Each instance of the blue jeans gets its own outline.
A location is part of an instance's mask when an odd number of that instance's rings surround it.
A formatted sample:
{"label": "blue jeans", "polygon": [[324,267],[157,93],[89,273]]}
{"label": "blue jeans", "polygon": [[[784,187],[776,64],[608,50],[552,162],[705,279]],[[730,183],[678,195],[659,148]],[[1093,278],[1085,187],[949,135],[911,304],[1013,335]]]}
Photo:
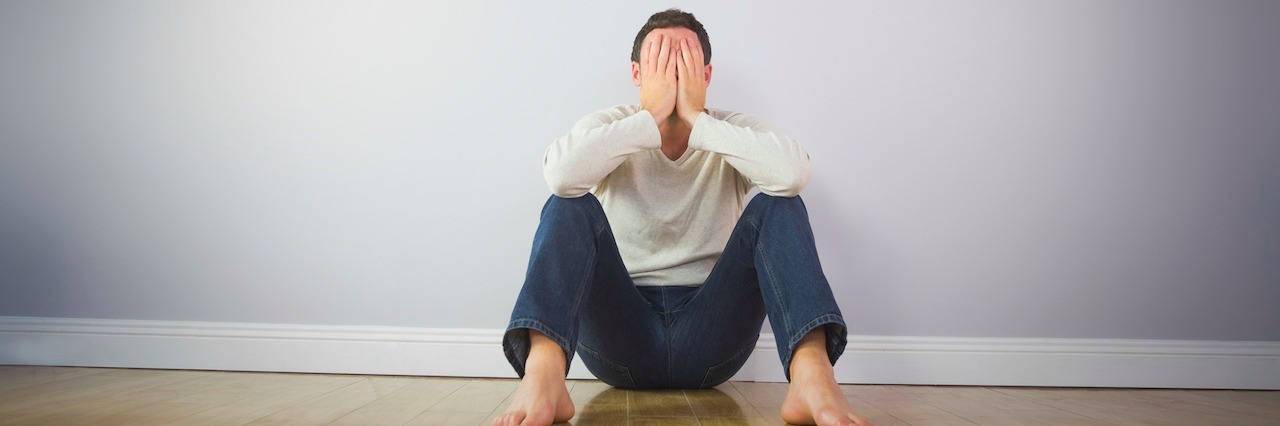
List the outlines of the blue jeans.
{"label": "blue jeans", "polygon": [[551,197],[544,206],[525,279],[503,339],[504,354],[522,379],[530,349],[529,329],[540,331],[562,347],[568,366],[576,349],[586,367],[602,381],[619,388],[705,388],[724,383],[739,370],[755,347],[766,313],[773,329],[782,366],[788,381],[792,350],[802,337],[821,325],[826,330],[826,350],[833,366],[845,348],[847,329],[820,265],[806,209],[800,197],[787,198],[758,194],[745,209],[716,265],[702,286],[637,287],[630,278],[601,205],[592,194],[576,198]]}

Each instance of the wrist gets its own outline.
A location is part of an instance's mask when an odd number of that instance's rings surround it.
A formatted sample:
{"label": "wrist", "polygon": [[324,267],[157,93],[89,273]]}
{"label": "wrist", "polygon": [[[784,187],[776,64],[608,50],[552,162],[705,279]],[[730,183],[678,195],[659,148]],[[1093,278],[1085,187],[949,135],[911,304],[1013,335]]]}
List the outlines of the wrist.
{"label": "wrist", "polygon": [[661,123],[667,119],[667,117],[661,115],[650,108],[643,108],[644,110],[649,112],[651,116],[654,120],[656,124],[661,125]]}
{"label": "wrist", "polygon": [[692,127],[704,110],[696,110],[698,111],[682,112],[681,117],[685,123]]}

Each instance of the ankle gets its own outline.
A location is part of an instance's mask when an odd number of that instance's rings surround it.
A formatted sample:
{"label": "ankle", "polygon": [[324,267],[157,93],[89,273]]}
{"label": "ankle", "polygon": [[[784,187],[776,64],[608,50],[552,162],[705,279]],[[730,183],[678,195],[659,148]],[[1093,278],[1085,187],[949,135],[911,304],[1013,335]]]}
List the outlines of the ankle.
{"label": "ankle", "polygon": [[533,376],[540,379],[549,378],[564,380],[566,375],[565,362],[561,359],[557,359],[553,357],[537,357],[531,356],[526,360],[525,369],[526,377]]}
{"label": "ankle", "polygon": [[827,359],[826,355],[823,353],[821,357],[811,356],[797,356],[793,357],[790,368],[792,383],[798,380],[806,382],[816,380],[830,381],[834,379],[834,370]]}
{"label": "ankle", "polygon": [[566,380],[566,372],[563,366],[552,363],[535,363],[531,362],[526,364],[525,369],[525,377],[530,377],[538,379],[551,379]]}
{"label": "ankle", "polygon": [[567,356],[558,344],[541,333],[531,329],[530,334],[531,349],[525,365],[526,375],[533,374],[544,376],[558,377],[563,381],[567,368]]}

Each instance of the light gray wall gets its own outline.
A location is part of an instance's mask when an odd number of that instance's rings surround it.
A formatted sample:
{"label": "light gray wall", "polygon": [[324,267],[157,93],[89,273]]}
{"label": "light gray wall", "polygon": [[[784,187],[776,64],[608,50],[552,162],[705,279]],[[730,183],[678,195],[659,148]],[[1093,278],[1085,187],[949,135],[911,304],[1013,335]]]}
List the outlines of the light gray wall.
{"label": "light gray wall", "polygon": [[[538,211],[548,194],[539,164],[546,145],[591,110],[638,100],[628,77],[629,44],[647,15],[670,5],[579,1],[564,6],[536,6],[527,1],[386,3],[302,1],[82,2],[6,1],[0,12],[0,315],[438,327],[502,328],[521,282]],[[878,335],[1280,340],[1280,58],[1280,2],[1139,1],[1011,2],[839,2],[727,6],[728,2],[680,2],[707,25],[715,49],[709,106],[761,115],[805,145],[815,159],[813,181],[805,193],[823,260],[854,334]]]}

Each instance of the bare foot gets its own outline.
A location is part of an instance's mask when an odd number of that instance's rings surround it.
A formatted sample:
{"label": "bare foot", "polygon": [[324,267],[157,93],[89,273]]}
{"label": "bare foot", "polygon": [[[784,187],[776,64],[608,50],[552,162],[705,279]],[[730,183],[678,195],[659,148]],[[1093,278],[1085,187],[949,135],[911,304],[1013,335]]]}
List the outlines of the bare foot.
{"label": "bare foot", "polygon": [[825,331],[821,326],[804,337],[794,351],[790,367],[791,381],[788,392],[781,407],[781,418],[789,424],[814,425],[867,426],[871,423],[854,412],[834,378],[834,371],[824,347]]}
{"label": "bare foot", "polygon": [[549,425],[553,422],[566,422],[575,415],[574,407],[567,390],[563,376],[558,378],[554,375],[542,375],[526,374],[516,391],[515,397],[506,412],[494,420],[493,426],[538,425]]}
{"label": "bare foot", "polygon": [[835,381],[833,375],[825,378],[820,376],[803,378],[793,372],[791,385],[781,408],[781,418],[788,423],[802,425],[848,425],[867,426],[871,423],[854,412]]}
{"label": "bare foot", "polygon": [[525,368],[525,374],[508,409],[493,421],[493,426],[549,425],[553,422],[566,422],[574,416],[575,410],[567,390],[565,379],[566,365],[565,356],[558,345],[539,332],[530,330],[530,338],[532,347]]}

